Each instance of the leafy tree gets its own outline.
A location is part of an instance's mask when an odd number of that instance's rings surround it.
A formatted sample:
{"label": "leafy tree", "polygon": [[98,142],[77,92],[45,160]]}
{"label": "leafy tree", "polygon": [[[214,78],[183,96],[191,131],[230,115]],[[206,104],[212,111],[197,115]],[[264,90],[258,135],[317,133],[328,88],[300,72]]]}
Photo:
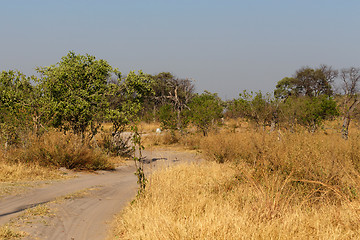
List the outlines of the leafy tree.
{"label": "leafy tree", "polygon": [[298,124],[307,128],[309,132],[314,132],[322,125],[325,120],[338,116],[338,112],[337,105],[333,98],[325,95],[320,95],[322,96],[314,97],[303,96],[301,97],[291,97],[285,102],[280,105],[281,115],[281,119],[283,123],[293,125]]}
{"label": "leafy tree", "polygon": [[244,91],[243,93],[239,95],[239,99],[234,99],[234,106],[236,110],[239,114],[238,115],[251,121],[257,126],[261,126],[265,129],[265,126],[269,126],[276,121],[276,101],[268,94],[264,94],[260,91],[255,93],[251,92]]}
{"label": "leafy tree", "polygon": [[27,77],[19,71],[3,71],[0,75],[0,130],[2,138],[5,140],[5,146],[16,143],[19,143],[20,134],[31,130],[33,126],[32,122],[33,118],[32,117],[36,110],[36,99],[34,99],[34,91],[37,89],[30,83],[35,80],[35,77]]}
{"label": "leafy tree", "polygon": [[188,112],[189,119],[205,136],[208,132],[222,117],[223,108],[221,99],[215,94],[206,91],[200,95],[197,95],[194,97],[189,105],[190,110]]}
{"label": "leafy tree", "polygon": [[137,75],[135,72],[131,71],[126,77],[122,79],[119,73],[119,78],[115,81],[109,84],[109,89],[107,93],[107,97],[110,104],[110,107],[107,115],[107,119],[111,121],[113,125],[113,133],[116,134],[123,131],[130,123],[138,121],[139,115],[143,107],[145,100],[152,96],[151,81],[152,81],[147,74],[145,74],[140,70]]}
{"label": "leafy tree", "polygon": [[40,67],[36,69],[42,76],[41,83],[47,103],[47,114],[52,125],[57,128],[66,132],[70,130],[79,135],[85,138],[84,132],[90,128],[90,139],[96,134],[101,124],[105,111],[108,106],[105,95],[107,88],[107,81],[114,69],[104,60],[96,60],[95,56],[85,55],[77,55],[73,52],[69,52],[66,56],[62,57],[61,61],[56,64],[49,67]]}
{"label": "leafy tree", "polygon": [[297,95],[296,88],[297,82],[298,81],[294,78],[285,77],[277,83],[276,88],[274,92],[274,96],[279,99],[285,99],[293,95]]}
{"label": "leafy tree", "polygon": [[111,135],[103,135],[103,147],[109,152],[116,155],[128,156],[132,153],[132,149],[129,145],[132,136],[127,134],[122,134],[130,125],[132,129],[137,129],[135,127],[139,119],[143,106],[144,101],[152,95],[151,86],[150,88],[151,79],[140,70],[137,75],[135,72],[130,72],[126,77],[122,78],[120,73],[118,73],[118,78],[110,82],[106,96],[109,103],[109,109],[107,110],[106,119],[112,123],[112,128]]}
{"label": "leafy tree", "polygon": [[304,67],[296,71],[295,75],[290,78],[287,77],[281,80],[277,83],[276,88],[274,92],[274,97],[281,99],[285,99],[290,96],[303,96],[316,97],[324,94],[329,96],[333,94],[332,87],[331,85],[338,74],[338,71],[334,70],[330,67],[325,65],[321,65],[320,67],[315,69],[308,67]]}
{"label": "leafy tree", "polygon": [[170,104],[166,104],[162,106],[161,106],[159,110],[159,119],[161,123],[161,128],[171,130],[172,132],[176,130],[177,128],[177,115],[172,105]]}
{"label": "leafy tree", "polygon": [[175,118],[176,122],[176,128],[180,130],[186,126],[182,125],[187,121],[184,121],[182,112],[187,109],[188,109],[188,105],[194,95],[194,91],[195,87],[191,80],[187,79],[183,79],[175,78],[171,73],[167,72],[163,72],[156,75],[151,76],[152,81],[151,85],[154,92],[154,94],[145,104],[148,111],[152,110],[155,121],[156,115],[159,109],[164,105],[170,104],[176,114]]}

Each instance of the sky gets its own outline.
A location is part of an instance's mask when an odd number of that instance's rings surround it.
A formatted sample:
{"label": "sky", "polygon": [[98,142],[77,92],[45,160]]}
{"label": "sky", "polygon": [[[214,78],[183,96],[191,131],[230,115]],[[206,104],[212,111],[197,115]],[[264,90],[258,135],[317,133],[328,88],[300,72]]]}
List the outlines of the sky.
{"label": "sky", "polygon": [[304,66],[317,67],[321,64],[326,64],[338,69],[354,66],[360,68],[360,1],[355,0],[192,0],[46,0],[0,0],[0,70],[18,70],[28,75],[37,75],[35,68],[56,64],[70,51],[80,54],[89,54],[105,60],[125,74],[132,70],[155,74],[162,72],[170,72],[180,78],[193,79],[198,93],[206,90],[217,93],[225,100],[236,98],[244,90],[273,92],[277,82],[285,77],[293,75],[296,70]]}

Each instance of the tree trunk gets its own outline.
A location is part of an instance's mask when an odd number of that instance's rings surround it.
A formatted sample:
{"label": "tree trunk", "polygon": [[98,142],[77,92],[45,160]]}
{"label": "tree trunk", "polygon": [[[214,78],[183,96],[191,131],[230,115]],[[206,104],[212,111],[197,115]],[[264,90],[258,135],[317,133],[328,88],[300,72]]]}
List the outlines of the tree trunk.
{"label": "tree trunk", "polygon": [[359,103],[360,102],[356,97],[353,101],[353,102],[347,110],[344,110],[344,119],[342,127],[342,136],[346,141],[348,138],[348,132],[351,119],[352,114],[356,107]]}
{"label": "tree trunk", "polygon": [[350,120],[351,120],[350,116],[347,114],[348,115],[344,116],[344,119],[342,127],[342,136],[346,141],[348,138],[348,129],[350,124]]}
{"label": "tree trunk", "polygon": [[275,131],[276,125],[276,121],[274,118],[271,122],[271,126],[270,131],[271,132]]}

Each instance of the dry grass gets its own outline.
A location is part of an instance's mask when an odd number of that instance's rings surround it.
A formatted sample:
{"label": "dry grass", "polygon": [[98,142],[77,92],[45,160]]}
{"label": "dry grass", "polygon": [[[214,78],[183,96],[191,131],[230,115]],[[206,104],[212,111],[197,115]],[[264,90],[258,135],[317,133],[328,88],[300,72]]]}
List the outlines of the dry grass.
{"label": "dry grass", "polygon": [[[0,162],[0,198],[4,196],[21,193],[25,191],[29,188],[37,186],[44,184],[44,180],[50,180],[67,178],[68,176],[57,170],[51,168],[45,167],[35,163],[31,164],[20,162],[10,162],[1,157]],[[4,156],[6,154],[0,150],[0,156]]]}
{"label": "dry grass", "polygon": [[106,157],[99,148],[93,147],[88,144],[83,143],[80,137],[69,133],[65,135],[61,132],[51,131],[38,138],[33,136],[28,136],[28,143],[23,147],[16,148],[8,151],[6,158],[13,163],[25,163],[28,165],[39,165],[45,167],[55,168],[64,167],[68,169],[85,170],[113,169],[113,165],[108,162]]}
{"label": "dry grass", "polygon": [[168,132],[169,131],[165,131],[161,133],[154,133],[145,135],[142,137],[142,141],[146,148],[151,148],[164,146],[175,145],[179,143],[180,135],[180,134],[176,132],[172,133]]}
{"label": "dry grass", "polygon": [[285,131],[280,134],[242,129],[238,131],[229,128],[203,138],[192,136],[188,139],[179,139],[180,144],[199,145],[200,149],[210,161],[199,165],[183,165],[156,173],[152,176],[144,195],[140,197],[117,217],[111,239],[360,239],[360,160],[360,134],[353,128],[348,141],[343,140],[338,132],[331,129],[312,134],[307,132],[290,133]]}
{"label": "dry grass", "polygon": [[360,205],[358,201],[347,204],[336,205],[327,203],[315,206],[307,204],[290,204],[285,200],[292,196],[284,196],[274,197],[265,189],[260,190],[251,181],[237,181],[238,172],[231,164],[206,163],[202,165],[182,165],[154,174],[144,196],[138,199],[116,218],[114,225],[114,231],[109,239],[246,239],[358,239],[360,235],[359,215]]}
{"label": "dry grass", "polygon": [[55,170],[40,166],[37,164],[28,164],[19,162],[17,163],[10,163],[6,161],[0,161],[0,182],[6,182],[29,181],[33,181],[51,179],[59,179],[65,176],[59,172]]}
{"label": "dry grass", "polygon": [[154,122],[148,123],[144,122],[140,122],[138,126],[140,132],[143,133],[155,133],[157,128],[160,128],[160,123]]}
{"label": "dry grass", "polygon": [[3,240],[9,240],[20,239],[26,236],[26,232],[25,234],[24,232],[15,230],[8,226],[4,226],[0,227],[0,239]]}

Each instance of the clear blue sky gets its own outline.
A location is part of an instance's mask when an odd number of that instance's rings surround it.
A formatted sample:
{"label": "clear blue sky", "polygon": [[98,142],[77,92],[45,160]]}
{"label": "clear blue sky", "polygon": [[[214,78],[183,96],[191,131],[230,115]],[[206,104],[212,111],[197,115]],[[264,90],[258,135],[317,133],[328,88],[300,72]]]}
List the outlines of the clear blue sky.
{"label": "clear blue sky", "polygon": [[232,99],[245,89],[266,91],[272,92],[277,82],[284,77],[292,75],[298,68],[307,65],[315,67],[321,64],[327,64],[337,68],[354,66],[360,68],[360,1],[356,0],[243,0],[180,0],[101,0],[0,0],[0,70],[18,69],[28,75],[35,74],[34,67],[55,64],[71,50],[81,54],[87,53],[106,60],[125,74],[131,70],[140,70],[152,74],[168,70],[180,78],[194,78],[198,93],[206,90],[219,93],[222,98]]}

